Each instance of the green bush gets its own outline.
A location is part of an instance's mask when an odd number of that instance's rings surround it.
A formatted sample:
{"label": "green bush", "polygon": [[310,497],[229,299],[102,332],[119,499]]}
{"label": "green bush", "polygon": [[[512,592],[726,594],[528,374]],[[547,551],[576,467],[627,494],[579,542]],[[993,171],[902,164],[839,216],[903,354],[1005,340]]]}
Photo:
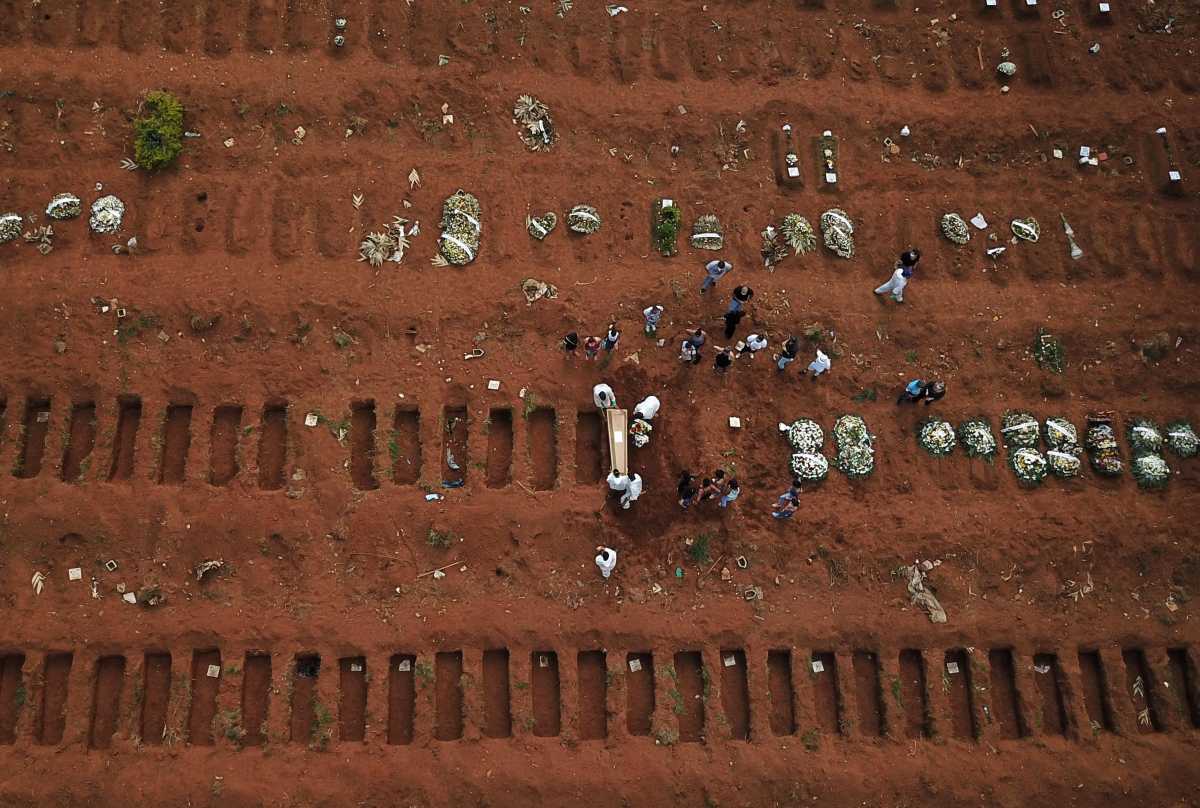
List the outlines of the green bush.
{"label": "green bush", "polygon": [[681,213],[678,207],[674,205],[664,208],[660,205],[657,212],[654,229],[654,237],[655,245],[662,255],[667,256],[674,255],[677,251],[677,238],[681,223]]}
{"label": "green bush", "polygon": [[183,104],[173,95],[165,91],[154,91],[147,94],[141,108],[141,117],[135,120],[135,160],[139,167],[149,170],[156,170],[171,164],[183,150]]}

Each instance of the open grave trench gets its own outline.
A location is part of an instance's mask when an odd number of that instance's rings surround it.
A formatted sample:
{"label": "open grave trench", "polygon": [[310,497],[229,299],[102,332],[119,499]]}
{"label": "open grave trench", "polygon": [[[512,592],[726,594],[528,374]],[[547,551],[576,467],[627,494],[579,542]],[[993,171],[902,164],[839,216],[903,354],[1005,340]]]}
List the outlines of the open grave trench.
{"label": "open grave trench", "polygon": [[1084,744],[1099,736],[1196,736],[1200,728],[1200,650],[1196,646],[1144,644],[1028,647],[864,648],[832,645],[797,648],[727,644],[669,648],[649,644],[625,648],[487,647],[402,651],[335,651],[325,648],[172,647],[129,651],[6,648],[0,655],[0,746],[28,748],[84,745],[95,750],[180,745],[233,747],[292,744],[315,750],[364,744],[390,746],[522,737],[599,741],[646,737],[660,745],[794,742],[796,750],[816,751],[822,744],[900,742],[942,739],[972,745],[1037,738]]}

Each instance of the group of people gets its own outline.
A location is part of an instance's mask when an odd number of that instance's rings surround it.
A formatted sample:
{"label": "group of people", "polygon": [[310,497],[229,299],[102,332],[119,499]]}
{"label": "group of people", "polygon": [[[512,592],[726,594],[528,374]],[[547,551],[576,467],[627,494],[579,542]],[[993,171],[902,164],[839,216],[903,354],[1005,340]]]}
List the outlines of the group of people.
{"label": "group of people", "polygon": [[715,499],[720,508],[726,508],[740,496],[740,486],[736,478],[726,479],[726,472],[718,467],[710,477],[703,477],[698,487],[695,478],[688,470],[683,471],[677,485],[678,501],[681,509],[686,510],[693,505]]}
{"label": "group of people", "polygon": [[[715,501],[720,508],[726,508],[740,496],[741,490],[737,480],[719,468],[699,480],[687,470],[682,472],[677,487],[679,507],[684,510],[707,501]],[[767,334],[755,332],[729,346],[715,346],[714,372],[724,375],[738,358],[753,359],[757,353],[769,347]],[[890,296],[895,303],[903,303],[905,289],[913,277],[920,261],[920,251],[914,248],[900,254],[889,280],[874,290],[877,296]],[[754,290],[746,284],[734,289],[723,317],[725,341],[733,340],[754,296]],[[913,379],[907,383],[897,399],[897,405],[922,402],[927,406],[945,396],[946,384],[940,380]],[[648,441],[652,421],[659,411],[660,403],[656,396],[647,396],[634,410],[629,432],[635,445],[642,446]],[[606,480],[610,490],[619,495],[621,507],[627,509],[641,496],[644,486],[640,474],[623,474],[614,467]],[[709,336],[701,327],[688,328],[680,344],[679,361],[699,365]],[[587,337],[582,343],[586,360],[595,360],[601,352],[612,353],[619,343],[620,331],[615,321],[609,323],[605,337]],[[786,492],[780,494],[770,515],[777,519],[790,519],[800,507],[801,479],[795,478]],[[706,263],[699,294],[704,295],[733,270],[733,264],[723,258]],[[795,335],[789,335],[772,356],[776,371],[782,374],[800,353],[801,343]],[[665,311],[663,305],[653,304],[642,310],[645,335],[656,339]],[[831,359],[818,343],[812,362],[799,373],[815,379],[831,370]],[[612,548],[598,545],[595,561],[605,579],[609,578],[616,565],[617,551]],[[617,406],[615,393],[609,385],[600,382],[593,389],[594,402],[600,410]],[[572,358],[581,344],[578,333],[572,331],[562,339],[562,348]]]}

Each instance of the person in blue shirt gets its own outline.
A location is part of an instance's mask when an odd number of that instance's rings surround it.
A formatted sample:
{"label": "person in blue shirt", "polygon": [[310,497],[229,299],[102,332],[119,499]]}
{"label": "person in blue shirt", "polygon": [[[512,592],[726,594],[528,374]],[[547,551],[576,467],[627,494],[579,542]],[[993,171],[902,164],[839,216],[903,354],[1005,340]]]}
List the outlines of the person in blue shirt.
{"label": "person in blue shirt", "polygon": [[897,399],[897,405],[908,403],[916,403],[924,399],[926,407],[945,396],[945,384],[941,381],[926,382],[920,379],[913,379],[906,386]]}

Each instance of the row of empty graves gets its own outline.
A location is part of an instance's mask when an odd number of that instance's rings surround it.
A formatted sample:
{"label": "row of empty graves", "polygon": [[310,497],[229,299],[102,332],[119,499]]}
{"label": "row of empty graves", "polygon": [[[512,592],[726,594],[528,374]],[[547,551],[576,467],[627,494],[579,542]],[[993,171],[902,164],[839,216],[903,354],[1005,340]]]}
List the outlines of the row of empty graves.
{"label": "row of empty graves", "polygon": [[[549,407],[527,407],[515,414],[513,408],[497,406],[473,415],[466,406],[448,406],[429,414],[407,404],[384,410],[370,400],[352,402],[349,413],[333,418],[316,411],[300,412],[282,400],[252,410],[237,404],[203,407],[193,403],[165,403],[153,408],[135,396],[121,396],[109,408],[94,401],[72,401],[60,406],[50,398],[29,397],[11,420],[7,400],[0,397],[0,462],[8,461],[16,478],[37,478],[49,469],[65,482],[148,479],[167,485],[202,479],[219,487],[240,480],[267,490],[286,486],[286,467],[296,440],[326,432],[347,448],[346,468],[355,487],[372,491],[384,483],[414,485],[421,481],[455,487],[471,482],[499,489],[518,481],[540,491],[556,488],[560,479],[559,439],[575,443],[574,482],[593,483],[604,479],[607,449],[605,427],[599,415],[590,408],[560,422],[558,411]],[[207,455],[207,469],[193,467]]]}
{"label": "row of empty graves", "polygon": [[1010,648],[890,651],[715,648],[682,651],[544,650],[500,649],[341,657],[335,654],[175,649],[135,657],[59,652],[0,655],[0,743],[51,746],[83,742],[101,749],[124,743],[255,746],[285,742],[320,749],[335,743],[421,744],[470,738],[569,737],[583,742],[643,735],[659,743],[716,743],[793,738],[810,751],[830,740],[957,738],[969,743],[1054,735],[1077,742],[1106,732],[1124,735],[1194,732],[1200,725],[1196,651],[1189,647],[1104,649],[1032,654]]}

